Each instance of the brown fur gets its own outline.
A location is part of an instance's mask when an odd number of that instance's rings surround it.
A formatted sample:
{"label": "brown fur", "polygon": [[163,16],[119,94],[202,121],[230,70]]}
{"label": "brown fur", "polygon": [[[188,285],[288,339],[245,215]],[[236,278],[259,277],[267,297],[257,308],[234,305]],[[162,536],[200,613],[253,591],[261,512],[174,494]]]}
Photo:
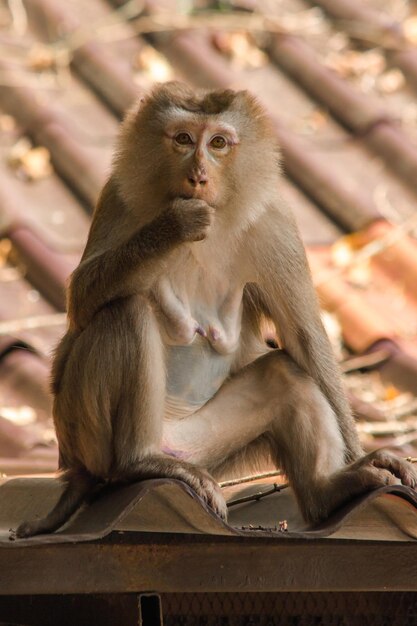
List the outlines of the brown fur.
{"label": "brown fur", "polygon": [[[129,112],[122,126],[111,175],[98,202],[84,255],[72,278],[68,294],[69,330],[57,348],[53,368],[54,416],[66,489],[58,504],[45,519],[21,524],[16,533],[21,537],[55,530],[67,520],[97,484],[166,476],[185,481],[220,515],[226,516],[225,504],[218,485],[207,470],[219,477],[272,462],[286,470],[306,519],[316,522],[352,495],[393,480],[393,474],[414,487],[417,479],[415,469],[385,452],[363,457],[330,344],[323,328],[304,250],[291,214],[279,198],[279,153],[267,116],[257,101],[245,91],[196,92],[177,82],[159,86]],[[266,348],[260,327],[264,318],[274,322],[286,352]]]}

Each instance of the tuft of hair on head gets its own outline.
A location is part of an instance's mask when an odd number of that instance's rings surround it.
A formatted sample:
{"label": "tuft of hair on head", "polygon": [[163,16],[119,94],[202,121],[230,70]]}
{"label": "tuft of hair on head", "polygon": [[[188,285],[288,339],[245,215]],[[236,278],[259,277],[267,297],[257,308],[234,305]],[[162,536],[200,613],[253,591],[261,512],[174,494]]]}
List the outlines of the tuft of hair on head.
{"label": "tuft of hair on head", "polygon": [[231,89],[204,90],[200,89],[194,89],[184,83],[177,81],[172,81],[155,86],[144,100],[141,108],[149,105],[155,110],[165,111],[172,107],[180,108],[192,113],[198,113],[210,115],[220,114],[232,108],[244,108],[257,116],[264,110],[256,99],[247,91],[235,91]]}

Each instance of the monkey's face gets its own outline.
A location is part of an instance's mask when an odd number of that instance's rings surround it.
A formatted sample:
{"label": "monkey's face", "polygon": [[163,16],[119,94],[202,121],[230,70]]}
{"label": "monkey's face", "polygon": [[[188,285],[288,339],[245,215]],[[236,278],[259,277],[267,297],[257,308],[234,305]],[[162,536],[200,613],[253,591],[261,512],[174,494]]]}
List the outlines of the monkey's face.
{"label": "monkey's face", "polygon": [[225,224],[243,227],[262,211],[278,182],[278,153],[271,126],[265,111],[253,96],[243,91],[222,90],[209,92],[195,91],[180,82],[160,84],[129,112],[123,124],[116,153],[114,174],[126,205],[137,211],[143,221],[149,221],[176,197],[202,199],[216,209],[216,214]]}
{"label": "monkey's face", "polygon": [[225,194],[228,188],[227,181],[227,173],[231,171],[236,149],[239,143],[237,131],[232,125],[220,120],[215,116],[194,115],[182,112],[167,125],[164,134],[165,147],[168,153],[168,163],[169,189],[173,197],[196,198],[205,200],[209,204],[214,206],[225,201]]}

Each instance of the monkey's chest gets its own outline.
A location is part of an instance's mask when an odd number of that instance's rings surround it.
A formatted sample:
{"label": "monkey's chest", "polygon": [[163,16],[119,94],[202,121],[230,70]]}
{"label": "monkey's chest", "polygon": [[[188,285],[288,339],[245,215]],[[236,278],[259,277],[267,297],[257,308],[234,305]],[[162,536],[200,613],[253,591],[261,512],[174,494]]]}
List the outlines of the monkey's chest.
{"label": "monkey's chest", "polygon": [[222,385],[229,374],[233,358],[233,354],[225,355],[217,353],[206,340],[198,336],[191,345],[181,346],[166,346],[166,371],[167,375],[166,396],[166,417],[183,417],[194,412],[212,398]]}
{"label": "monkey's chest", "polygon": [[[189,346],[195,343],[198,338],[204,340],[196,343],[203,349],[197,350],[210,364],[217,359],[212,352],[222,355],[231,355],[237,350],[241,329],[243,287],[232,287],[228,284],[226,290],[223,285],[209,284],[202,279],[197,281],[198,273],[187,283],[174,284],[168,277],[162,278],[152,293],[163,342],[168,346]],[[191,357],[191,361],[195,362],[195,358]]]}
{"label": "monkey's chest", "polygon": [[242,289],[230,289],[222,292],[214,287],[211,290],[207,284],[200,294],[200,284],[185,284],[178,287],[165,280],[158,285],[157,300],[157,317],[166,351],[167,394],[166,403],[167,417],[182,417],[195,411],[213,397],[229,375],[235,353],[239,344],[242,310]]}

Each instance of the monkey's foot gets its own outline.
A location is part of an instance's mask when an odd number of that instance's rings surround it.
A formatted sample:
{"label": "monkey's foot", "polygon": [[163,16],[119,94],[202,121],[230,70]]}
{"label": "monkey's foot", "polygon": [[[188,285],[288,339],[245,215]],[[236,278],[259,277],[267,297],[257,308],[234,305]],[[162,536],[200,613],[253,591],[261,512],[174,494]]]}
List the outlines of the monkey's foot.
{"label": "monkey's foot", "polygon": [[180,480],[186,483],[208,506],[212,508],[215,513],[225,521],[227,518],[227,508],[225,500],[220,487],[216,481],[212,478],[208,472],[193,465],[170,457],[152,456],[140,461],[132,472],[124,476],[129,480],[142,480],[150,478],[171,478]]}
{"label": "monkey's foot", "polygon": [[11,530],[10,539],[13,540],[16,538],[26,538],[34,536],[45,532],[43,520],[39,520],[25,521],[20,524],[16,530],[12,531]]}
{"label": "monkey's foot", "polygon": [[209,473],[190,464],[182,463],[179,465],[174,465],[170,468],[169,473],[170,477],[179,479],[188,484],[207,505],[213,509],[215,513],[225,521],[227,518],[227,506],[220,487],[216,481],[211,477]]}
{"label": "monkey's foot", "polygon": [[363,485],[365,489],[375,488],[396,483],[398,478],[403,485],[416,489],[417,487],[417,470],[410,462],[382,449],[371,453],[360,459],[354,463],[349,467],[350,471],[357,471],[359,480]]}
{"label": "monkey's foot", "polygon": [[306,521],[316,523],[325,519],[337,508],[347,502],[352,498],[384,486],[398,484],[399,481],[404,485],[413,489],[417,489],[417,470],[411,463],[385,450],[377,450],[361,458],[330,476],[327,481],[318,485],[309,485],[308,490],[299,490],[299,503]]}
{"label": "monkey's foot", "polygon": [[188,484],[207,505],[212,508],[215,513],[225,521],[227,520],[227,506],[224,497],[218,484],[208,475],[197,476],[192,473],[189,477],[180,479]]}

